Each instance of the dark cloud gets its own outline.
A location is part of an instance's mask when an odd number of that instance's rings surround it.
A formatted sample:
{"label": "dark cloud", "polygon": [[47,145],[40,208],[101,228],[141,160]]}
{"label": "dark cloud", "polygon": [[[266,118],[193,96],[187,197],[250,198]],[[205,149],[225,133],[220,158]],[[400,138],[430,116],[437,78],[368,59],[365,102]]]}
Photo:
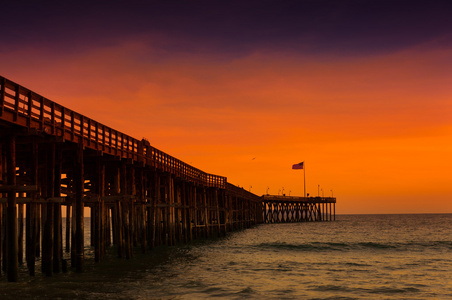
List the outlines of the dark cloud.
{"label": "dark cloud", "polygon": [[[316,0],[308,1],[210,1],[197,1],[18,1],[3,4],[0,24],[3,29],[0,51],[25,46],[35,45],[63,51],[79,51],[85,48],[113,45],[129,38],[138,37],[158,47],[165,47],[172,52],[216,53],[230,55],[242,55],[257,51],[289,51],[305,53],[336,53],[342,55],[370,54],[401,49],[436,40],[443,43],[450,43],[452,24],[450,13],[452,9],[452,1],[359,0],[335,1]],[[161,43],[156,37],[164,38],[165,43]]]}

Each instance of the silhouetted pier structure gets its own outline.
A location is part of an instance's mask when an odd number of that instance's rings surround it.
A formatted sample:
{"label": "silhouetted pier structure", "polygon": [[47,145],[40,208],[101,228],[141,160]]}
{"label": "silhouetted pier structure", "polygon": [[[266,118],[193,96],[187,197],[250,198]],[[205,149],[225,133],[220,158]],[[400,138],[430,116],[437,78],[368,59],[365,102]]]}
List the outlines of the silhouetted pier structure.
{"label": "silhouetted pier structure", "polygon": [[284,223],[295,222],[318,221],[331,221],[335,220],[335,210],[336,198],[330,197],[307,197],[289,196],[263,195],[262,199],[264,219],[264,223]]}
{"label": "silhouetted pier structure", "polygon": [[[66,257],[70,257],[70,265],[78,272],[83,271],[85,259],[84,248],[85,207],[89,207],[91,222],[90,226],[91,242],[96,262],[103,259],[109,246],[116,245],[118,257],[131,258],[135,248],[145,252],[158,245],[171,245],[188,242],[194,239],[221,236],[227,232],[252,226],[268,220],[268,212],[264,214],[262,203],[268,200],[228,183],[226,177],[206,173],[171,156],[151,146],[148,141],[135,139],[52,101],[5,78],[0,77],[0,247],[0,269],[7,274],[8,281],[17,281],[19,265],[26,263],[30,275],[34,275],[37,258],[41,259],[41,271],[48,276],[66,270]],[[66,218],[62,218],[62,212],[66,212]]]}

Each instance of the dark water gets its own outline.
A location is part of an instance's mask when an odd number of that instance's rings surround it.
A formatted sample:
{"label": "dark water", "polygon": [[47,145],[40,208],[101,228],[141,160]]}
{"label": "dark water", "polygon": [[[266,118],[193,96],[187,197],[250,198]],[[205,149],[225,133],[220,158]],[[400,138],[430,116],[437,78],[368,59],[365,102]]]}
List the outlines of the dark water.
{"label": "dark water", "polygon": [[88,260],[85,273],[79,274],[71,272],[48,278],[40,274],[33,279],[23,274],[19,283],[6,283],[4,274],[0,280],[0,299],[20,299],[29,298],[52,299],[56,298],[99,299],[195,299],[203,298],[249,299],[452,299],[452,214],[437,215],[339,215],[336,222],[281,224],[262,225],[244,231],[233,233],[222,239],[198,242],[186,246],[157,248],[149,255],[135,254],[133,260],[117,259],[113,250],[110,257],[98,265]]}

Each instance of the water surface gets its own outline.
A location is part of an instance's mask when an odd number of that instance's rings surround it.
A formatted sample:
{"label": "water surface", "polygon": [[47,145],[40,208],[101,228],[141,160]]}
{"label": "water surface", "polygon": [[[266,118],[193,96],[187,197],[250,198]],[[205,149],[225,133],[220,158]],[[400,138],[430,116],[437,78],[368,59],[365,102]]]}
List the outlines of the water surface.
{"label": "water surface", "polygon": [[198,299],[202,298],[247,299],[443,299],[452,298],[452,214],[438,215],[338,215],[335,222],[296,223],[286,224],[266,224],[230,234],[225,238],[172,247],[160,247],[145,255],[140,254],[137,248],[132,260],[117,259],[113,247],[107,259],[97,265],[92,262],[92,253],[87,250],[86,272],[79,274],[71,272],[48,278],[40,274],[33,278],[21,273],[20,283],[7,283],[4,273],[0,279],[0,299],[30,298],[141,299]]}

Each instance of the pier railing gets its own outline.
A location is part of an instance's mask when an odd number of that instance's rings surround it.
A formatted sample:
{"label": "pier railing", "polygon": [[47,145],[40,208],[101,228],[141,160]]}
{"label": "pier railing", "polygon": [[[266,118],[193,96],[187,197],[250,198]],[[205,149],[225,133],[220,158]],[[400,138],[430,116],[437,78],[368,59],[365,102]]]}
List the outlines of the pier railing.
{"label": "pier railing", "polygon": [[250,199],[255,202],[262,202],[262,198],[244,189],[234,185],[230,183],[226,183],[226,190],[227,188],[229,194],[232,195],[245,198]]}
{"label": "pier railing", "polygon": [[301,203],[305,202],[314,203],[336,203],[336,198],[334,197],[319,197],[321,196],[313,197],[304,197],[296,196],[276,195],[263,195],[261,198],[262,201],[281,202],[292,202]]}
{"label": "pier railing", "polygon": [[145,140],[138,140],[130,136],[98,122],[48,99],[0,75],[0,119],[46,134],[55,136],[61,139],[77,143],[83,143],[84,147],[126,159],[131,159],[190,181],[210,187],[226,188],[226,177],[206,173],[164,152],[153,147]]}

